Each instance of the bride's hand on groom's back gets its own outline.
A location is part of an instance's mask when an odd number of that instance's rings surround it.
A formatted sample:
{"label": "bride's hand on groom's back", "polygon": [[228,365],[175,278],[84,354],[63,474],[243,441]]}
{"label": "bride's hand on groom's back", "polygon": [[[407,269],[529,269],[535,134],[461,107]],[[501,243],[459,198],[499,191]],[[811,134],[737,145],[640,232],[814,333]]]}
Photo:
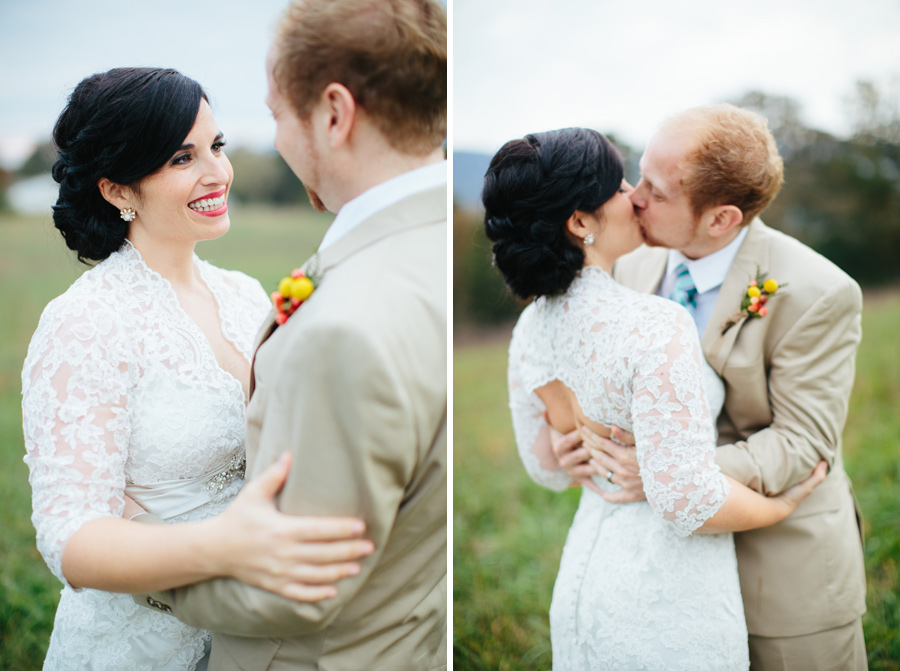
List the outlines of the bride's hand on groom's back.
{"label": "bride's hand on groom's back", "polygon": [[564,435],[551,427],[550,429],[552,450],[560,466],[572,480],[571,487],[585,486],[602,495],[602,491],[591,479],[596,473],[594,466],[590,464],[590,454],[587,449],[582,443],[582,437],[576,429]]}
{"label": "bride's hand on groom's back", "polygon": [[314,602],[334,597],[338,593],[334,583],[359,573],[360,567],[356,561],[370,554],[374,549],[371,541],[361,538],[366,528],[362,520],[344,517],[307,517],[283,514],[275,507],[275,497],[282,488],[290,470],[291,456],[286,452],[280,459],[252,481],[247,482],[224,513],[210,521],[216,528],[217,547],[215,551],[216,574],[230,577],[296,601]]}
{"label": "bride's hand on groom's back", "polygon": [[598,435],[585,426],[582,425],[580,438],[590,455],[590,466],[594,475],[598,475],[619,486],[620,490],[612,492],[600,491],[601,496],[608,501],[618,503],[641,501],[646,500],[634,445],[634,435],[618,427],[612,427],[610,439]]}

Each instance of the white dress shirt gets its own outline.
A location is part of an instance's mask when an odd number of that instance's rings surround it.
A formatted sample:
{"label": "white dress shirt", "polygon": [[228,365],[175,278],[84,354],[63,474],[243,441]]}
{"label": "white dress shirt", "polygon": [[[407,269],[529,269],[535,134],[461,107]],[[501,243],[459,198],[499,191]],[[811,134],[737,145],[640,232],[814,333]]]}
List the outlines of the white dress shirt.
{"label": "white dress shirt", "polygon": [[690,259],[677,250],[669,250],[666,272],[656,294],[668,299],[674,286],[677,266],[685,264],[697,290],[696,308],[688,307],[700,334],[702,336],[713,311],[721,286],[736,255],[748,232],[748,227],[744,226],[735,239],[723,248],[700,259]]}
{"label": "white dress shirt", "polygon": [[409,171],[371,188],[345,204],[339,211],[325,234],[319,247],[319,251],[332,244],[345,235],[356,226],[377,212],[409,196],[447,183],[447,161],[440,162]]}

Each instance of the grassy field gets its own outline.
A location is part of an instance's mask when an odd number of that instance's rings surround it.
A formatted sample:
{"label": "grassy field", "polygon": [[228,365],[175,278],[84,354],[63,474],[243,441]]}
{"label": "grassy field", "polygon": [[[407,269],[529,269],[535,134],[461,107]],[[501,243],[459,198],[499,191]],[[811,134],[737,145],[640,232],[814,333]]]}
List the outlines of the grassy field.
{"label": "grassy field", "polygon": [[[24,463],[20,402],[20,372],[28,344],[46,302],[63,292],[85,268],[65,246],[60,235],[53,227],[50,217],[28,217],[0,214],[0,345],[0,502],[0,622],[0,670],[15,671],[41,669],[60,589],[35,549],[27,469]],[[279,279],[301,264],[315,249],[331,219],[304,209],[276,210],[246,208],[231,212],[232,230],[220,240],[203,243],[197,249],[199,256],[225,268],[239,269],[259,279],[267,290],[273,290]]]}
{"label": "grassy field", "polygon": [[[457,348],[454,353],[454,408],[453,629],[455,671],[529,671],[551,668],[548,609],[561,549],[579,499],[576,490],[557,495],[533,484],[525,474],[516,453],[508,412],[505,374],[507,337],[501,336]],[[900,479],[900,412],[900,360],[896,343],[900,325],[900,292],[867,295],[864,313],[864,339],[857,358],[857,375],[845,437],[845,461],[866,520],[867,607],[864,623],[870,671],[900,671]]]}

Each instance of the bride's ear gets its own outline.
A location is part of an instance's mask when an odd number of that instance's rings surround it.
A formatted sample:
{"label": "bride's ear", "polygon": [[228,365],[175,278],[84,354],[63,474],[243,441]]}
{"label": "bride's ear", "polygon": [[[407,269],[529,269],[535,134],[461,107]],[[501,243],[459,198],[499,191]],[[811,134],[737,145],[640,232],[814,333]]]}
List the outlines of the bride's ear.
{"label": "bride's ear", "polygon": [[566,229],[569,236],[575,239],[575,241],[582,245],[585,238],[591,231],[586,223],[584,213],[577,209],[569,218],[566,222]]}
{"label": "bride's ear", "polygon": [[98,179],[97,185],[102,197],[108,202],[118,209],[135,206],[130,197],[130,192],[127,188],[112,181],[105,177]]}

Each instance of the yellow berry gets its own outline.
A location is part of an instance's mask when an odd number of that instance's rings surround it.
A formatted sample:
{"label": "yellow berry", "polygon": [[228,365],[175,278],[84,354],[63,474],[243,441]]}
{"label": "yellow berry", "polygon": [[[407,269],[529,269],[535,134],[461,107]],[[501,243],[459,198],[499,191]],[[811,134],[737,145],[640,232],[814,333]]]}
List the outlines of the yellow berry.
{"label": "yellow berry", "polygon": [[286,277],[281,279],[278,285],[278,291],[284,296],[291,296],[292,279],[290,277]]}
{"label": "yellow berry", "polygon": [[770,294],[775,293],[779,286],[776,280],[771,279],[767,279],[764,284],[763,287],[766,292]]}
{"label": "yellow berry", "polygon": [[291,284],[290,289],[290,296],[298,299],[301,301],[306,300],[311,294],[314,288],[313,283],[306,277],[301,277],[290,280]]}
{"label": "yellow berry", "polygon": [[762,294],[759,288],[755,286],[750,286],[752,287],[749,287],[747,292],[748,296],[753,297],[758,297]]}

